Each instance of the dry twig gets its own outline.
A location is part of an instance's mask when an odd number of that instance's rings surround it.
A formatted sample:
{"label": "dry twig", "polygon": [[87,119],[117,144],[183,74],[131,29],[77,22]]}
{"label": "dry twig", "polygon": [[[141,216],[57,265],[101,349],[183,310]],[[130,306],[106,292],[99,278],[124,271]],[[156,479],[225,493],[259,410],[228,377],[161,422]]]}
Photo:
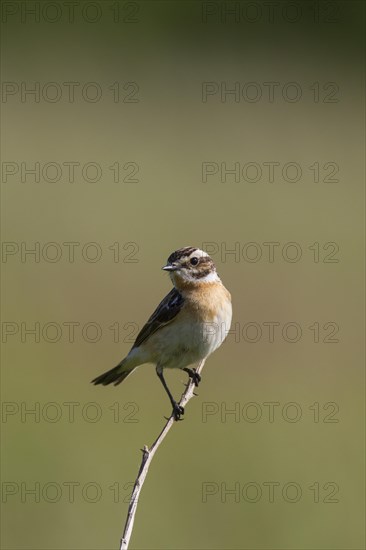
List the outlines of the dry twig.
{"label": "dry twig", "polygon": [[[143,454],[141,463],[137,477],[135,481],[130,501],[125,525],[122,537],[120,543],[120,550],[127,550],[132,533],[136,511],[141,490],[149,469],[152,460],[157,450],[173,425],[175,421],[173,415],[171,415],[158,437],[149,449],[146,445],[142,451]],[[195,383],[190,379],[186,389],[182,395],[179,405],[184,407],[194,395]],[[199,365],[196,371],[199,375],[204,365],[205,360],[202,360]]]}

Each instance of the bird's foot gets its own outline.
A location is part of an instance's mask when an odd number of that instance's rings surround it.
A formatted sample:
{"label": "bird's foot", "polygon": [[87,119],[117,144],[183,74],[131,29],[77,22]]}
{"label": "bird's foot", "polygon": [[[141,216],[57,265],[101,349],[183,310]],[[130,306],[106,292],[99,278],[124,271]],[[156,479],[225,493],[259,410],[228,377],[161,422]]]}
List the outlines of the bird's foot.
{"label": "bird's foot", "polygon": [[183,415],[184,415],[184,408],[177,403],[175,402],[173,402],[173,410],[172,414],[173,414],[175,420],[177,421],[184,420],[180,417]]}
{"label": "bird's foot", "polygon": [[195,368],[194,369],[184,368],[183,370],[187,372],[189,376],[189,377],[193,382],[196,387],[198,386],[201,380],[201,377],[199,373],[198,374]]}

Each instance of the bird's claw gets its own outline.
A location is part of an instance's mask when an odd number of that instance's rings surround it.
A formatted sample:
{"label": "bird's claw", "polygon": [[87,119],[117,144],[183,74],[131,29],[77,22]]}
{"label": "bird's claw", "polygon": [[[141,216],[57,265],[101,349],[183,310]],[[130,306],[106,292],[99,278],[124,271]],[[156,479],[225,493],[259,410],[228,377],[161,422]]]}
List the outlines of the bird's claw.
{"label": "bird's claw", "polygon": [[184,420],[180,417],[183,415],[184,415],[184,408],[177,403],[175,401],[173,404],[173,410],[172,414],[173,414],[175,420],[177,421]]}
{"label": "bird's claw", "polygon": [[195,368],[191,369],[187,369],[183,369],[188,373],[190,379],[191,379],[196,387],[198,386],[201,380],[201,376],[200,375],[196,370]]}

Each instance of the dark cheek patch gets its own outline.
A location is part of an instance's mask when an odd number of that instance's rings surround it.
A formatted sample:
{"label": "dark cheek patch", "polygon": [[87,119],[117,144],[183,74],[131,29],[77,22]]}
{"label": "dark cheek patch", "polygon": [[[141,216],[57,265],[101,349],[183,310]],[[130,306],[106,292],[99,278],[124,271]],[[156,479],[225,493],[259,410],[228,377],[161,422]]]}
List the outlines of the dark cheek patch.
{"label": "dark cheek patch", "polygon": [[214,265],[212,260],[208,257],[202,257],[201,259],[200,257],[199,265],[201,269],[202,269],[206,268],[210,270],[214,269]]}
{"label": "dark cheek patch", "polygon": [[193,276],[198,279],[204,278],[212,272],[214,271],[214,265],[211,259],[207,257],[201,257],[198,266],[193,271]]}
{"label": "dark cheek patch", "polygon": [[206,276],[212,272],[212,270],[209,266],[209,268],[202,270],[197,271],[194,273],[194,277],[198,279],[202,278]]}

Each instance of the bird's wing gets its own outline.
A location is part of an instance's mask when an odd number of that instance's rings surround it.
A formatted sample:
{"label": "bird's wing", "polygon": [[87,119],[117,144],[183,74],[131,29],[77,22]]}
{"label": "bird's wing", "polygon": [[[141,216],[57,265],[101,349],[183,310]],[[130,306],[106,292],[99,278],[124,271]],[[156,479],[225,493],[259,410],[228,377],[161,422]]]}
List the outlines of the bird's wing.
{"label": "bird's wing", "polygon": [[138,334],[132,349],[138,347],[154,333],[161,328],[173,320],[182,308],[184,301],[183,297],[174,287],[161,302]]}

